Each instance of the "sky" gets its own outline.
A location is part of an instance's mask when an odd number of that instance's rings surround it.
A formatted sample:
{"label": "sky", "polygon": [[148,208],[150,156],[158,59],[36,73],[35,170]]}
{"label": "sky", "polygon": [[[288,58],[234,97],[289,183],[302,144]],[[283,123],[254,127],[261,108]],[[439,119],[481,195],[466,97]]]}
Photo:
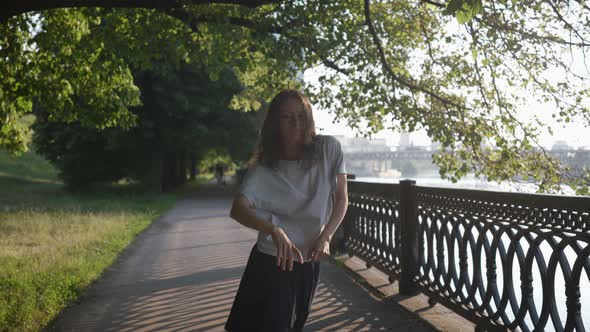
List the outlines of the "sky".
{"label": "sky", "polygon": [[[549,148],[558,140],[562,140],[566,141],[568,145],[576,148],[581,147],[590,147],[590,128],[584,126],[578,123],[571,123],[564,127],[562,124],[553,123],[553,127],[554,135],[552,136],[548,133],[544,133],[541,137],[541,145]],[[315,122],[319,133],[334,135],[342,135],[350,137],[355,137],[355,133],[341,121],[334,123],[334,118],[333,114],[314,106],[313,112]],[[382,138],[386,139],[386,144],[392,146],[398,145],[400,134],[391,130],[384,130],[372,136],[375,138]],[[431,141],[424,130],[410,133],[410,139],[413,145],[430,145]],[[551,109],[550,106],[538,104],[530,106],[540,112],[549,113]],[[551,121],[551,117],[549,116],[547,121]]]}

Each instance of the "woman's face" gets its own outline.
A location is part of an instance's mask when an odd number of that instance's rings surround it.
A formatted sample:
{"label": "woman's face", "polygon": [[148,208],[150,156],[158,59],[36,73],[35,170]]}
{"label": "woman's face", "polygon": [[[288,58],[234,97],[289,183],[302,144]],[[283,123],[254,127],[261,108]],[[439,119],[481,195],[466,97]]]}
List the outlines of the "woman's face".
{"label": "woman's face", "polygon": [[295,145],[303,141],[302,132],[305,120],[305,115],[300,102],[292,98],[284,103],[280,109],[279,118],[282,138],[284,143],[287,145]]}

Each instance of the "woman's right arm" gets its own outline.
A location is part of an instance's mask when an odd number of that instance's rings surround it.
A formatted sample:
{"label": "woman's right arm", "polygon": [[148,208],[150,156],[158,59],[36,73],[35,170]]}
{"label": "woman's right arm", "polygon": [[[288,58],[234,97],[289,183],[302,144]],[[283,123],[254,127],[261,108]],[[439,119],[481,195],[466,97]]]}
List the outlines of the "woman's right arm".
{"label": "woman's right arm", "polygon": [[251,207],[249,200],[243,195],[238,193],[235,197],[230,212],[230,217],[245,226],[262,232],[265,236],[270,234],[277,249],[276,264],[283,270],[289,269],[291,272],[293,268],[293,261],[297,259],[299,262],[303,263],[303,256],[299,250],[290,240],[283,230],[269,221],[258,217],[254,210]]}
{"label": "woman's right arm", "polygon": [[245,196],[241,194],[237,194],[234,198],[231,210],[230,211],[230,217],[245,226],[262,232],[265,236],[271,234],[276,226],[269,221],[258,217],[255,212],[251,207],[251,203],[249,201]]}

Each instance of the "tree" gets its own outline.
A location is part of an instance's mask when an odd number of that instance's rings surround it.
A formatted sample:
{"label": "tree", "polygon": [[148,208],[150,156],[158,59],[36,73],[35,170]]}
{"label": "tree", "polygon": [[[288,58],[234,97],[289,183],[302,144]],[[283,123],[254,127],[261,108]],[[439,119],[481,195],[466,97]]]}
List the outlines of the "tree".
{"label": "tree", "polygon": [[[128,49],[130,39],[151,49],[151,55],[133,63],[130,67],[135,86],[141,91],[141,103],[129,108],[135,122],[134,126],[127,128],[116,127],[96,128],[79,120],[47,120],[51,114],[46,107],[37,106],[35,110],[38,120],[33,127],[36,149],[55,164],[69,189],[81,189],[97,182],[114,181],[123,178],[138,179],[154,191],[169,190],[185,182],[190,163],[194,169],[204,150],[211,148],[226,149],[231,145],[228,137],[245,144],[230,147],[232,157],[245,159],[244,154],[250,150],[246,144],[256,138],[256,123],[252,120],[258,118],[253,112],[235,112],[227,109],[230,99],[245,89],[237,79],[232,67],[228,65],[212,79],[204,61],[179,61],[182,55],[198,56],[187,52],[201,52],[182,47],[179,36],[171,33],[157,35],[158,30],[175,28],[170,19],[157,13],[118,12],[114,15],[104,17],[92,10],[84,10],[82,14],[90,21],[95,15],[97,24],[103,30],[121,31],[127,28],[125,21],[139,18],[148,25],[145,30],[129,31],[128,35],[112,38],[110,47],[120,55],[129,57],[132,51]],[[100,113],[101,109],[91,105],[88,95],[77,95],[71,108],[77,112]],[[238,140],[235,133],[242,135]]]}
{"label": "tree", "polygon": [[[560,53],[584,54],[590,45],[590,7],[583,1],[534,0],[530,1],[432,0],[397,0],[373,3],[368,0],[328,2],[319,0],[301,2],[279,1],[221,1],[211,4],[202,4],[198,1],[173,2],[161,8],[157,3],[123,2],[128,7],[151,7],[197,33],[206,33],[208,38],[197,38],[194,44],[224,55],[225,60],[239,64],[255,50],[260,52],[266,68],[282,74],[287,59],[301,69],[322,64],[326,69],[319,86],[309,86],[304,88],[316,104],[332,111],[356,130],[365,122],[369,129],[364,134],[369,135],[382,129],[407,130],[425,129],[433,140],[441,143],[443,150],[434,155],[434,161],[440,168],[441,176],[455,181],[470,171],[493,180],[510,180],[518,175],[536,179],[540,191],[558,190],[563,183],[581,193],[588,193],[590,174],[587,170],[575,176],[569,167],[552,158],[538,142],[540,132],[551,129],[537,118],[523,119],[518,117],[517,110],[525,95],[534,95],[537,100],[554,102],[558,111],[553,117],[567,123],[575,119],[590,124],[588,74],[572,70]],[[23,47],[31,37],[26,27],[32,16],[17,15],[7,19],[2,29],[9,34],[0,44],[9,56],[7,77],[24,77],[23,84],[15,89],[13,83],[4,83],[3,89],[10,87],[9,97],[0,97],[5,105],[1,114],[19,114],[29,108],[30,96],[44,88],[28,84],[31,66],[37,74],[45,71],[33,60],[48,49],[34,53]],[[267,79],[266,73],[246,83],[246,74],[239,78],[247,87],[265,87],[266,91],[276,91],[277,78]],[[4,146],[18,147],[18,140],[10,140],[11,126],[2,122]],[[241,109],[258,91],[251,90],[241,95],[242,99],[231,103],[233,109]],[[564,73],[561,80],[553,82],[545,76],[547,71],[556,68]],[[236,58],[236,48],[227,39],[248,44]],[[24,6],[19,10],[12,8],[12,14],[46,7]],[[84,4],[113,7],[112,1],[96,1]],[[78,2],[65,1],[57,6],[79,6]],[[132,98],[132,87],[123,84],[125,93]],[[65,42],[56,44],[66,47],[75,36],[69,36]],[[257,67],[245,65],[251,74],[257,72]],[[113,108],[104,114],[124,114]],[[120,80],[125,81],[124,72],[118,71]],[[53,11],[42,11],[43,18]],[[59,101],[63,94],[52,95]],[[92,40],[102,41],[104,37],[98,36]],[[455,19],[461,24],[453,29]],[[242,39],[233,39],[238,34]]]}
{"label": "tree", "polygon": [[[230,68],[223,72],[218,81],[210,81],[206,73],[196,64],[185,64],[178,69],[160,76],[149,70],[134,74],[136,82],[142,93],[142,105],[131,109],[137,117],[137,125],[128,130],[116,127],[102,129],[86,128],[79,122],[47,121],[47,112],[42,109],[36,109],[37,120],[33,125],[35,145],[38,151],[55,165],[60,171],[60,175],[69,190],[81,190],[95,183],[116,181],[125,178],[138,180],[154,192],[166,191],[184,183],[191,164],[193,168],[209,149],[230,150],[235,160],[246,159],[246,154],[252,151],[249,147],[256,138],[257,118],[255,112],[237,112],[226,109],[229,99],[241,89]],[[230,144],[237,141],[243,144]],[[160,68],[157,63],[153,68]]]}

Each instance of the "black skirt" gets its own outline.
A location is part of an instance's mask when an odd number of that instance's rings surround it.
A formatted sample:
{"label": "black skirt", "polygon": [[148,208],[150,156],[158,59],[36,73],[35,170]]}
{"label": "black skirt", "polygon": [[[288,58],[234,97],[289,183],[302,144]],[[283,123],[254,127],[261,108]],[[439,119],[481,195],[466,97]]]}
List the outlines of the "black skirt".
{"label": "black skirt", "polygon": [[255,244],[252,249],[244,272],[242,277],[225,327],[226,331],[235,332],[278,332],[301,331],[307,319],[319,278],[319,262],[306,262],[302,264],[294,261],[292,271],[283,271],[276,263],[276,257],[260,252]]}

